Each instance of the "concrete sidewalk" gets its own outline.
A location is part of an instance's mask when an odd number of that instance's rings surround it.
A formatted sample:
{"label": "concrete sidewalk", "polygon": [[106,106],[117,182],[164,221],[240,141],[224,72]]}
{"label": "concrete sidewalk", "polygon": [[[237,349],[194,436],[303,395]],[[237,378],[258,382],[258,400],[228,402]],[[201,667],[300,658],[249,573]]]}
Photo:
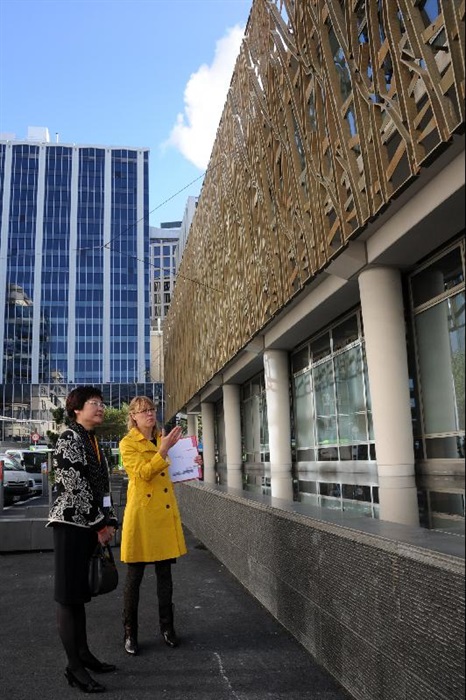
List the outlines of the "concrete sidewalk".
{"label": "concrete sidewalk", "polygon": [[[180,700],[350,700],[350,696],[316,664],[300,644],[260,605],[204,546],[186,531],[189,554],[179,559],[173,569],[177,631],[182,644],[174,650],[165,646],[158,631],[154,571],[148,567],[142,584],[140,608],[140,655],[132,658],[123,651],[121,614],[125,566],[119,563],[120,583],[116,592],[95,599],[86,607],[90,646],[95,655],[118,666],[116,673],[95,677],[107,686],[109,700],[153,700],[158,698]],[[6,700],[65,700],[82,696],[80,690],[69,687],[64,677],[65,657],[56,629],[53,595],[53,552],[28,552],[0,554],[0,697]],[[115,556],[119,562],[119,548],[115,547]]]}

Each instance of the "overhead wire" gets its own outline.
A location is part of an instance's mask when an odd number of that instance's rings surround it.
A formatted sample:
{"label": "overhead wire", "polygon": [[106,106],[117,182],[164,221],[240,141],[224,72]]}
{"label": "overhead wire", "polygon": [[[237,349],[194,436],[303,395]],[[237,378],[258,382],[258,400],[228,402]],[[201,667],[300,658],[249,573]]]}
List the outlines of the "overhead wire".
{"label": "overhead wire", "polygon": [[[162,269],[156,267],[150,260],[142,259],[134,255],[130,255],[125,251],[117,250],[112,244],[114,241],[129,231],[147,218],[151,214],[166,204],[191,186],[204,177],[207,171],[204,171],[201,175],[196,178],[159,204],[145,215],[131,224],[115,235],[102,245],[82,248],[78,248],[77,253],[92,250],[101,250],[106,249],[148,265],[156,269]],[[177,276],[185,280],[219,293],[223,293],[223,290],[217,289],[201,281],[187,277],[178,271]],[[216,168],[218,164],[211,167]]]}
{"label": "overhead wire", "polygon": [[[157,266],[149,260],[143,258],[139,258],[134,255],[129,255],[126,251],[122,251],[117,249],[112,246],[110,250],[121,255],[124,255],[128,258],[130,258],[148,265],[158,270],[163,269]],[[223,293],[223,291],[207,284],[193,279],[188,277],[177,271],[176,276],[199,285],[207,288],[218,293]]]}
{"label": "overhead wire", "polygon": [[101,246],[96,246],[96,248],[108,248],[111,244],[116,239],[136,226],[142,221],[143,221],[151,214],[160,208],[180,194],[194,184],[199,180],[205,176],[206,171],[186,185],[175,193],[159,204],[150,211],[145,215],[124,229],[114,236],[106,243]]}

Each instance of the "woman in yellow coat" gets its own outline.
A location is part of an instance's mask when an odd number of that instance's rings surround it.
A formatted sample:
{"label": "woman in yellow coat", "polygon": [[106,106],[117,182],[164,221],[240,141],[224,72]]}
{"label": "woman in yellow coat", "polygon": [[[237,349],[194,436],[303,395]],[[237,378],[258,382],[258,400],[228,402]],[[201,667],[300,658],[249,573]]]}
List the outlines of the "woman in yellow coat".
{"label": "woman in yellow coat", "polygon": [[168,470],[167,451],[181,438],[181,427],[176,427],[167,435],[158,431],[156,421],[156,410],[152,401],[144,395],[133,399],[130,403],[128,421],[129,433],[120,441],[120,450],[123,464],[129,479],[126,505],[123,522],[121,550],[121,559],[128,565],[124,593],[124,609],[123,614],[125,651],[133,655],[138,653],[138,609],[140,588],[146,564],[150,563],[155,565],[159,611],[160,630],[167,645],[173,647],[179,644],[174,630],[172,596],[173,590],[171,566],[175,559],[187,552],[178,506]]}

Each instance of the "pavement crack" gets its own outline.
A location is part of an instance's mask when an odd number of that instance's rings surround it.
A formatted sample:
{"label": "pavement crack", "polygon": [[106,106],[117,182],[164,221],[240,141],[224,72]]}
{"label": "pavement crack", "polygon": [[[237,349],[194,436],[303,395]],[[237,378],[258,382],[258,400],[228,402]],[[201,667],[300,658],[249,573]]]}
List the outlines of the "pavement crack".
{"label": "pavement crack", "polygon": [[234,698],[236,698],[236,700],[240,700],[240,696],[237,694],[233,688],[225,671],[221,657],[217,652],[214,652],[214,656],[215,656],[218,663],[220,674],[222,678],[227,685]]}

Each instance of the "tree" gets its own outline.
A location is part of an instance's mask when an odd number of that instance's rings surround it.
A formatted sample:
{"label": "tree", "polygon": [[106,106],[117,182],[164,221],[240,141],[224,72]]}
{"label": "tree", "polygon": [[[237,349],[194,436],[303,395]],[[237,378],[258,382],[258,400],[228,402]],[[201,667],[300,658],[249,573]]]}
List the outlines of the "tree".
{"label": "tree", "polygon": [[[65,413],[65,409],[62,407],[58,407],[51,411],[53,418],[58,427],[68,424],[68,419]],[[54,447],[56,444],[60,433],[48,430],[46,434],[50,443]]]}
{"label": "tree", "polygon": [[112,407],[108,407],[105,412],[104,420],[97,430],[99,437],[103,440],[111,442],[119,442],[126,433],[127,432],[128,404],[122,404],[121,408],[117,409]]}
{"label": "tree", "polygon": [[[124,403],[119,410],[109,406],[105,412],[104,420],[97,430],[100,438],[104,441],[118,443],[127,431],[128,405]],[[69,425],[69,421],[64,408],[58,407],[52,411],[52,416],[58,427],[65,425]],[[54,447],[60,434],[52,431],[47,431],[47,438]]]}

